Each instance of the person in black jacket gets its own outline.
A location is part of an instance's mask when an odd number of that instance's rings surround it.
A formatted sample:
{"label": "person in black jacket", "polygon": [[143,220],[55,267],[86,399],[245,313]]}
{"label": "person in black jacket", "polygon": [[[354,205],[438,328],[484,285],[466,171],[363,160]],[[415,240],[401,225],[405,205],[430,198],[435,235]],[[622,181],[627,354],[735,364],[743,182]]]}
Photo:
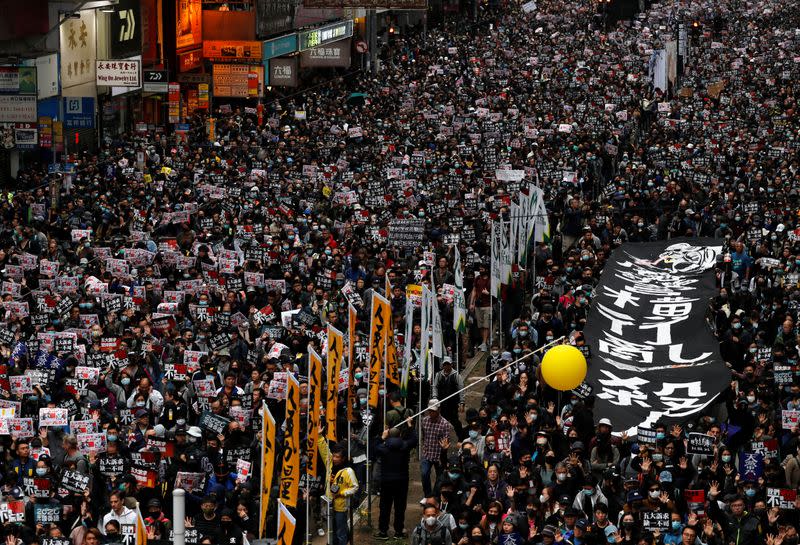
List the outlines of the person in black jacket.
{"label": "person in black jacket", "polygon": [[727,543],[737,545],[760,545],[764,544],[763,531],[759,519],[745,510],[745,499],[739,495],[733,497],[729,502],[730,513],[723,512],[718,505],[717,498],[719,494],[719,486],[715,481],[710,487],[708,492],[709,504],[708,516],[722,527]]}
{"label": "person in black jacket", "polygon": [[394,524],[395,538],[406,538],[404,527],[405,511],[407,500],[409,477],[409,451],[417,445],[417,437],[414,432],[406,439],[401,438],[400,430],[396,428],[384,430],[381,439],[376,448],[377,454],[381,460],[381,473],[380,504],[378,531],[374,538],[383,540],[388,539],[389,521],[393,503],[395,511]]}

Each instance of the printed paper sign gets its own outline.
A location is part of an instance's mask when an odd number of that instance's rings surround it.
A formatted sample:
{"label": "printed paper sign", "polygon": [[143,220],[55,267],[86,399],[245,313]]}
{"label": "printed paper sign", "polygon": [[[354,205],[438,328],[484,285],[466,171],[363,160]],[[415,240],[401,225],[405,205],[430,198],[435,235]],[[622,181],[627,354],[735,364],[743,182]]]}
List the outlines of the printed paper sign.
{"label": "printed paper sign", "polygon": [[60,408],[40,408],[39,415],[39,427],[47,427],[68,426],[68,409]]}

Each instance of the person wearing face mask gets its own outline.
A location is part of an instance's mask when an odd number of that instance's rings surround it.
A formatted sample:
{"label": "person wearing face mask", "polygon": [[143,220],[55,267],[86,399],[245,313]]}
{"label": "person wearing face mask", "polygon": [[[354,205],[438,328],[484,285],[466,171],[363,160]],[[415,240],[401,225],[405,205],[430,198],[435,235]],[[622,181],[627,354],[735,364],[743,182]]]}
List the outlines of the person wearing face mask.
{"label": "person wearing face mask", "polygon": [[199,536],[208,536],[214,538],[214,543],[219,543],[222,538],[222,529],[220,517],[216,512],[217,508],[216,498],[212,496],[206,496],[202,498],[200,505],[200,513],[192,518],[192,525],[196,529]]}
{"label": "person wearing face mask", "polygon": [[413,531],[411,535],[411,545],[453,545],[450,531],[438,519],[439,512],[435,504],[426,504],[423,509],[423,513],[421,522]]}
{"label": "person wearing face mask", "polygon": [[580,511],[589,516],[594,513],[596,505],[601,504],[608,505],[608,500],[598,485],[598,479],[593,475],[589,475],[585,481],[581,489],[577,494],[574,499],[572,506],[575,510]]}
{"label": "person wearing face mask", "polygon": [[242,545],[243,541],[243,535],[242,530],[235,521],[235,513],[232,508],[224,507],[220,514],[220,539],[219,543],[222,545]]}

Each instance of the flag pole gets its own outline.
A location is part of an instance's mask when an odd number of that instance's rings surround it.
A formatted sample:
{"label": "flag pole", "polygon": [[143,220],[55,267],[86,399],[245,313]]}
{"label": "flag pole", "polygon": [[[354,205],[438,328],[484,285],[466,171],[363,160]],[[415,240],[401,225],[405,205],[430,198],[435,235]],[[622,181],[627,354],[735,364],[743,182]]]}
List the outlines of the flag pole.
{"label": "flag pole", "polygon": [[[310,483],[311,475],[306,472],[305,509],[306,520],[305,523],[305,541],[306,545],[311,545],[310,534]],[[311,373],[310,358],[309,360],[309,379],[307,393],[307,399],[306,430],[306,449],[308,452],[309,448],[308,439],[311,434],[310,428],[311,402]],[[316,467],[316,459],[310,462]]]}

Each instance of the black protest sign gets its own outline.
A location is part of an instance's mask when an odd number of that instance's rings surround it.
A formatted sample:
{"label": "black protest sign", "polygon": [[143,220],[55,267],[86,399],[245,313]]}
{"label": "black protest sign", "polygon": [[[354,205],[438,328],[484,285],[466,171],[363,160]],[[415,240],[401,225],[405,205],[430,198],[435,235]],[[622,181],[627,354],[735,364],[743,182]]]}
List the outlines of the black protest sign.
{"label": "black protest sign", "polygon": [[219,333],[209,338],[209,345],[212,350],[217,351],[221,350],[229,346],[231,342],[231,335],[228,333]]}
{"label": "black protest sign", "polygon": [[644,444],[651,445],[655,445],[656,441],[657,433],[654,429],[646,428],[639,428],[637,431],[637,441]]}
{"label": "black protest sign", "polygon": [[572,390],[575,395],[582,399],[584,399],[591,395],[592,391],[592,387],[587,383],[583,382],[576,388]]}
{"label": "black protest sign", "polygon": [[60,523],[62,519],[62,505],[54,506],[36,504],[34,507],[34,519],[37,524]]}
{"label": "black protest sign", "polygon": [[77,471],[65,470],[62,476],[61,485],[64,489],[72,492],[83,493],[88,486],[90,478],[89,475],[85,475]]}
{"label": "black protest sign", "polygon": [[686,451],[688,454],[705,455],[713,455],[714,451],[714,437],[700,433],[690,433],[688,439]]}
{"label": "black protest sign", "polygon": [[239,460],[250,461],[251,455],[251,449],[248,447],[241,447],[237,448],[230,448],[225,450],[225,460],[227,465],[231,471],[235,471],[237,467],[237,461]]}
{"label": "black protest sign", "polygon": [[231,420],[223,416],[217,415],[211,412],[207,411],[200,416],[199,426],[204,429],[216,435],[223,433],[226,429]]}
{"label": "black protest sign", "polygon": [[42,537],[39,545],[72,545],[72,541],[68,538],[50,537]]}
{"label": "black protest sign", "polygon": [[107,477],[117,477],[125,473],[126,459],[120,455],[104,455],[99,457],[98,458],[97,463],[100,474]]}
{"label": "black protest sign", "polygon": [[390,245],[395,245],[405,248],[414,248],[423,244],[425,231],[425,224],[424,220],[412,219],[394,219],[389,222],[388,231],[388,241]]}
{"label": "black protest sign", "polygon": [[768,487],[766,501],[768,507],[777,507],[781,509],[787,509],[792,510],[796,509],[795,504],[797,498],[797,494],[796,490],[790,489],[784,489]]}
{"label": "black protest sign", "polygon": [[709,300],[716,295],[714,267],[721,250],[721,243],[713,239],[693,238],[645,243],[627,243],[614,250],[603,272],[590,309],[584,334],[590,343],[593,360],[586,380],[593,387],[596,398],[595,413],[609,417],[618,430],[629,430],[645,422],[666,421],[682,421],[703,411],[730,383],[731,374],[719,356],[719,343],[707,328],[697,326],[704,323]]}
{"label": "black protest sign", "polygon": [[671,526],[671,514],[669,511],[657,512],[649,511],[642,513],[642,524],[645,529],[665,531],[669,530]]}

